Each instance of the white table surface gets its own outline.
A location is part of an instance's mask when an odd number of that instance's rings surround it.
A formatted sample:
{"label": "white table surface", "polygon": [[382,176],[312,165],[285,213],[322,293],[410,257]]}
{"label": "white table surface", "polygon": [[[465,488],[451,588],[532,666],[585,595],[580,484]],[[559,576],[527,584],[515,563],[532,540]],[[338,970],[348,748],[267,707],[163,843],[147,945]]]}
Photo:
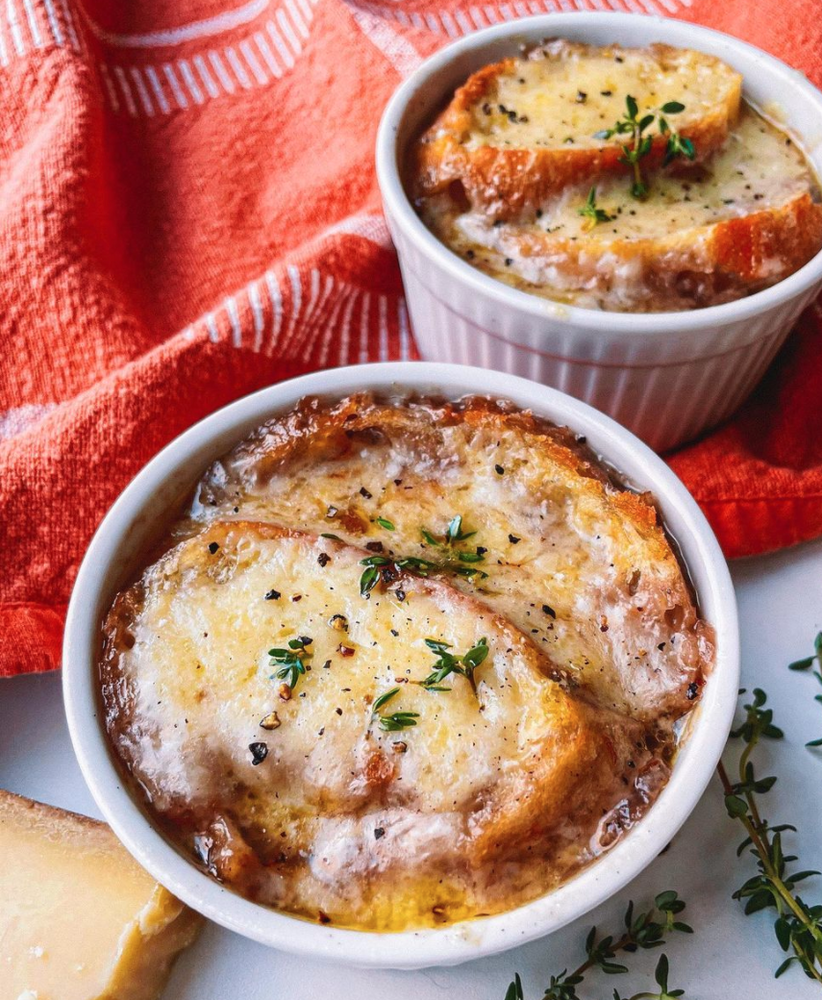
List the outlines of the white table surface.
{"label": "white table surface", "polygon": [[[496,956],[449,968],[414,972],[362,971],[292,957],[251,942],[211,924],[175,968],[165,1000],[309,1000],[390,1000],[408,997],[417,1000],[502,1000],[515,971],[522,975],[527,1000],[540,1000],[550,975],[582,961],[584,936],[591,925],[618,930],[628,897],[643,905],[662,889],[675,888],[688,903],[684,916],[696,928],[693,937],[679,935],[664,947],[672,966],[670,986],[686,988],[686,1000],[802,1000],[822,997],[819,988],[795,969],[776,982],[772,973],[783,958],[773,936],[771,911],[746,918],[730,895],[753,871],[753,860],[738,861],[734,854],[742,829],[726,817],[719,784],[715,781],[671,846],[622,895],[551,937]],[[771,556],[737,562],[732,569],[740,606],[744,687],[763,686],[787,739],[756,752],[761,774],[777,773],[779,781],[766,800],[765,814],[774,821],[795,823],[799,836],[789,836],[788,847],[798,847],[802,868],[822,868],[822,756],[804,748],[805,741],[822,736],[822,706],[812,699],[819,689],[808,675],[787,672],[786,663],[811,653],[813,638],[822,626],[822,541]],[[100,816],[76,765],[63,714],[58,675],[0,680],[0,787],[94,816]],[[616,985],[624,995],[650,987],[656,952],[629,956],[632,974],[612,978],[593,973],[581,989],[582,998],[607,1000]],[[808,900],[822,901],[822,878],[805,884]],[[725,761],[735,762],[737,750],[732,744]]]}

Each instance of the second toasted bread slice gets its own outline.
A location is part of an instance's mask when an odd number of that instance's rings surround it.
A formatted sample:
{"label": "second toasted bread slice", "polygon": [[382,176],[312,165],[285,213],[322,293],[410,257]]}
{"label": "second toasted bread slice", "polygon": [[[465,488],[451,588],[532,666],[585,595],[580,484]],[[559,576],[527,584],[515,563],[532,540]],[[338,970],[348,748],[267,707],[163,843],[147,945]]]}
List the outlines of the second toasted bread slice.
{"label": "second toasted bread slice", "polygon": [[[415,150],[411,183],[416,197],[430,196],[459,182],[471,206],[506,220],[538,204],[570,183],[578,183],[602,173],[626,173],[628,168],[620,161],[625,134],[598,139],[597,134],[612,127],[625,113],[627,95],[635,98],[641,116],[675,100],[685,108],[670,119],[670,126],[692,142],[699,161],[722,145],[739,112],[742,77],[716,57],[659,44],[636,50],[615,45],[598,47],[554,39],[522,57],[510,58],[484,68],[472,75],[421,139]],[[646,161],[651,168],[663,162],[667,139],[652,125],[652,145]]]}

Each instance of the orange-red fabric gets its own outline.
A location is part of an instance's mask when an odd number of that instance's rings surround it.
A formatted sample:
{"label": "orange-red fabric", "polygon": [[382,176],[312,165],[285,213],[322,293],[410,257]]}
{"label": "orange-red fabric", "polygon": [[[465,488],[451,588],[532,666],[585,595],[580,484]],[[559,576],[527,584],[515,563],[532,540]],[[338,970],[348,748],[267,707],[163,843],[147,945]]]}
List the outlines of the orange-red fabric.
{"label": "orange-red fabric", "polygon": [[[815,0],[547,0],[472,4],[472,0],[145,0],[135,5],[104,0],[7,0],[0,9],[0,318],[3,353],[0,368],[0,676],[57,667],[64,608],[84,550],[103,514],[128,481],[160,447],[199,418],[252,390],[316,367],[415,356],[396,260],[380,213],[372,153],[379,113],[397,83],[449,37],[528,13],[583,8],[662,13],[710,24],[761,45],[822,82],[822,23]],[[702,504],[730,557],[774,548],[822,533],[822,353],[819,312],[809,311],[757,395],[730,424],[672,457],[672,463]]]}

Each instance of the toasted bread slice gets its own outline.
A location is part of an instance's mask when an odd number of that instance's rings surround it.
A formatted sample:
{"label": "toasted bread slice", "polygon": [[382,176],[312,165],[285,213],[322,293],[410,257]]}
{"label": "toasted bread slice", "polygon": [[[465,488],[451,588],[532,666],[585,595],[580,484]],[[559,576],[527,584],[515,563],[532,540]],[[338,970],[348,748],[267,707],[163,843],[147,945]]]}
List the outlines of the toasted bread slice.
{"label": "toasted bread slice", "polygon": [[[487,862],[526,859],[535,844],[560,867],[594,835],[601,817],[631,794],[645,795],[649,775],[667,771],[644,745],[641,725],[578,700],[550,676],[553,669],[535,643],[476,598],[391,564],[363,567],[367,552],[327,538],[266,524],[220,521],[172,549],[117,601],[106,619],[103,694],[110,740],[161,816],[184,840],[220,878],[265,901],[315,918],[320,911],[338,923],[371,926],[390,900],[388,929],[429,918],[434,901],[468,888],[478,909],[492,905],[481,886]],[[427,641],[443,642],[454,656],[481,649],[471,678],[454,671],[429,688],[422,686],[440,657]],[[371,567],[380,573],[370,590],[362,586],[362,574]],[[288,658],[302,665],[289,676]]]}
{"label": "toasted bread slice", "polygon": [[[472,75],[414,148],[411,185],[417,199],[441,192],[457,181],[471,206],[503,220],[513,218],[566,187],[606,173],[627,174],[628,168],[620,161],[625,135],[597,139],[595,134],[612,126],[625,114],[627,94],[636,99],[641,116],[673,100],[685,105],[685,110],[669,118],[671,127],[693,143],[698,160],[703,160],[722,145],[739,112],[742,77],[719,59],[702,53],[656,44],[640,50],[613,45],[598,47],[554,39],[523,57],[505,59]],[[645,162],[650,170],[662,163],[667,139],[652,126],[653,143]]]}
{"label": "toasted bread slice", "polygon": [[[195,517],[229,517],[240,496],[244,515],[329,533],[387,555],[423,559],[436,565],[427,572],[441,575],[514,623],[548,654],[557,678],[584,688],[599,704],[643,718],[681,715],[692,706],[712,659],[710,630],[700,618],[679,563],[660,524],[652,500],[621,487],[571,433],[502,404],[476,397],[459,403],[416,402],[390,403],[363,393],[329,406],[311,400],[265,425],[211,470],[199,488]],[[470,538],[448,542],[445,531],[457,515]]]}
{"label": "toasted bread slice", "polygon": [[515,286],[572,304],[637,312],[682,310],[714,305],[740,298],[779,282],[807,263],[822,247],[822,206],[806,191],[778,206],[656,238],[610,239],[605,231],[578,238],[562,238],[534,227],[473,225],[464,227],[463,244],[473,248],[473,259],[482,269]]}

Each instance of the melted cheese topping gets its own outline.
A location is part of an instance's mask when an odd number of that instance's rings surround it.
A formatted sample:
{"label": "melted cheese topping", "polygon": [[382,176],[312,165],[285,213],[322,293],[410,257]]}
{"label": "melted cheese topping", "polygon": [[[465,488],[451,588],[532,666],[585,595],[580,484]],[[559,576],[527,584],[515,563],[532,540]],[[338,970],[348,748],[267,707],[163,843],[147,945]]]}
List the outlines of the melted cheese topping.
{"label": "melted cheese topping", "polygon": [[[116,599],[105,621],[101,679],[107,729],[116,755],[171,837],[215,877],[252,899],[301,916],[346,926],[391,930],[445,923],[504,910],[545,893],[618,840],[653,802],[667,778],[680,723],[699,694],[712,657],[711,631],[699,618],[680,567],[648,501],[621,488],[573,435],[492,400],[470,398],[456,404],[381,400],[362,394],[329,405],[310,399],[258,429],[204,475],[186,516],[174,525],[166,553]],[[481,651],[473,672],[458,658],[453,671],[430,683],[441,653],[461,658]]]}
{"label": "melted cheese topping", "polygon": [[594,134],[613,125],[625,112],[625,94],[633,95],[642,109],[659,107],[672,99],[685,104],[685,110],[675,117],[676,127],[682,131],[703,119],[718,106],[731,100],[738,87],[738,77],[728,66],[711,59],[700,60],[695,52],[666,50],[664,59],[651,49],[591,48],[557,40],[532,51],[528,57],[514,60],[509,70],[495,78],[493,89],[471,108],[472,129],[466,145],[470,148],[487,145],[533,148],[568,148],[569,139],[576,148],[600,148],[606,140],[596,138]]}
{"label": "melted cheese topping", "polygon": [[[500,222],[477,210],[462,211],[447,193],[424,200],[422,218],[438,237],[474,266],[501,281],[549,299],[589,308],[639,311],[693,308],[695,292],[691,285],[684,286],[675,268],[669,285],[654,288],[650,275],[666,254],[680,259],[680,272],[687,273],[715,224],[765,210],[782,208],[809,190],[816,192],[816,182],[797,144],[747,105],[722,150],[702,166],[689,171],[662,170],[651,177],[652,195],[643,203],[631,198],[625,177],[604,176],[596,182],[596,205],[612,217],[589,230],[583,210],[591,184],[566,187],[560,195],[546,201],[535,215],[512,222]],[[737,286],[716,288],[709,281],[701,291],[703,306],[739,297]],[[772,281],[784,277],[784,266],[778,259],[773,262]],[[649,251],[657,260],[645,263],[649,240],[656,245]],[[690,232],[688,251],[682,249],[683,234]],[[767,277],[755,287],[769,283]]]}
{"label": "melted cheese topping", "polygon": [[[393,577],[363,598],[360,588],[364,552],[327,539],[244,522],[220,524],[180,545],[146,573],[132,606],[116,608],[108,621],[109,654],[129,692],[130,726],[123,726],[114,690],[106,687],[106,704],[117,747],[160,815],[175,816],[188,844],[219,875],[262,901],[310,916],[321,912],[338,923],[387,929],[500,908],[497,863],[508,862],[516,882],[535,870],[521,855],[539,844],[540,890],[578,863],[580,845],[594,837],[603,804],[614,808],[626,793],[620,777],[648,762],[641,730],[577,702],[549,677],[538,649],[493,612],[443,583],[412,576]],[[457,655],[486,644],[487,652],[472,680],[455,672],[431,690],[422,686],[437,658],[425,640],[443,641]],[[287,649],[294,639],[308,651],[292,691],[280,676],[270,649]],[[382,721],[400,712],[413,721],[407,728],[388,730]],[[375,711],[375,699],[393,691],[392,697]]]}

